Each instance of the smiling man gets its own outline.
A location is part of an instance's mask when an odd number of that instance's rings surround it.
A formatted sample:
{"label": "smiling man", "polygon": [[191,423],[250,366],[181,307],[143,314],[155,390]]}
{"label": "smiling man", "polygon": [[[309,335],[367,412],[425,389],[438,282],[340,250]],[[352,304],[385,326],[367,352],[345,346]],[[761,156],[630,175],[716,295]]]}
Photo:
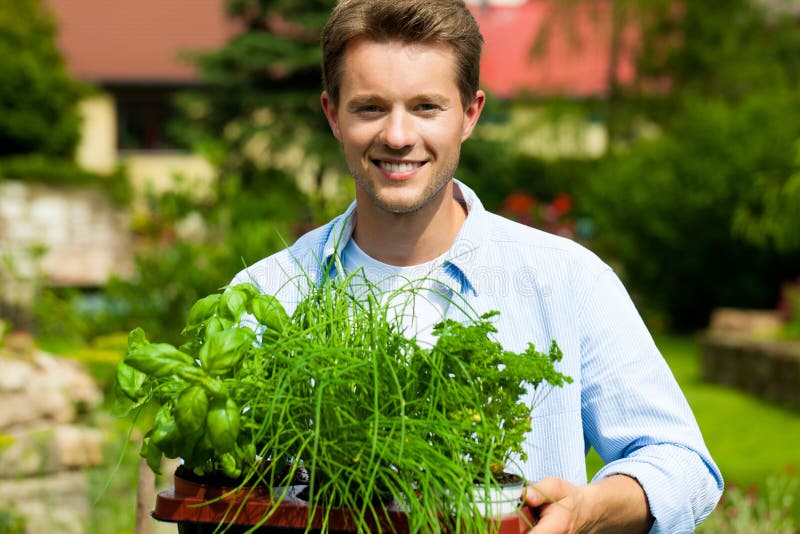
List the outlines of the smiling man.
{"label": "smiling man", "polygon": [[[289,248],[239,273],[232,283],[252,282],[264,292],[279,296],[290,313],[301,296],[305,282],[359,271],[389,292],[397,288],[395,282],[423,277],[430,296],[414,303],[413,312],[405,312],[409,334],[424,340],[432,325],[444,318],[465,319],[465,309],[479,314],[498,309],[498,339],[507,350],[521,351],[531,342],[540,347],[555,339],[565,353],[559,370],[574,379],[573,383],[536,400],[532,429],[524,444],[529,459],[518,466],[530,482],[523,499],[539,513],[536,534],[587,532],[690,532],[711,512],[721,494],[722,478],[707,450],[689,406],[616,274],[596,256],[574,242],[511,222],[485,210],[474,192],[455,178],[462,144],[472,133],[486,100],[478,85],[482,40],[477,24],[461,0],[342,0],[335,8],[322,34],[324,90],[320,102],[334,136],[338,139],[356,186],[356,200],[343,215],[306,235]],[[590,483],[586,478],[585,456],[592,446],[607,463]]]}
{"label": "smiling man", "polygon": [[342,144],[349,168],[355,180],[359,222],[354,229],[354,241],[374,259],[392,265],[415,265],[431,260],[445,252],[453,242],[466,217],[465,209],[454,197],[453,178],[458,164],[461,144],[471,133],[480,115],[486,96],[480,91],[462,96],[457,85],[455,52],[451,46],[435,43],[419,44],[388,40],[381,42],[358,38],[349,42],[341,59],[341,72],[321,97],[322,106],[335,136]]}

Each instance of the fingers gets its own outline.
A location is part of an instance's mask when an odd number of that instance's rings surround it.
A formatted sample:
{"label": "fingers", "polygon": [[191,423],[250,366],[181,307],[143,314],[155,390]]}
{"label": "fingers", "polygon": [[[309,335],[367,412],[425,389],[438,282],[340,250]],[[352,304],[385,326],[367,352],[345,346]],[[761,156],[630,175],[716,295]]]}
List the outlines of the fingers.
{"label": "fingers", "polygon": [[526,486],[523,490],[522,499],[529,506],[534,507],[538,507],[556,502],[568,496],[573,488],[571,484],[562,479],[552,477],[548,477],[534,484]]}
{"label": "fingers", "polygon": [[576,512],[574,508],[574,493],[578,490],[575,486],[564,480],[556,478],[547,478],[528,486],[523,491],[523,499],[526,505],[536,509],[538,518],[536,525],[530,532],[534,534],[568,534],[574,532],[576,517]]}

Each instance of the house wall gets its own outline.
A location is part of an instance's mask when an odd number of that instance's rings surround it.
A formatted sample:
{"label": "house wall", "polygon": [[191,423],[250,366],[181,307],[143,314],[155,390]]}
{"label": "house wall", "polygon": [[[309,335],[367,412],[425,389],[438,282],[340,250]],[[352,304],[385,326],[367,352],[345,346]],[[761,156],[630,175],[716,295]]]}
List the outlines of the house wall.
{"label": "house wall", "polygon": [[513,107],[506,122],[498,123],[487,123],[480,126],[482,133],[495,140],[502,141],[514,147],[522,153],[546,159],[569,158],[598,158],[606,152],[608,140],[607,130],[604,124],[598,121],[590,121],[580,112],[562,112],[555,116],[545,108],[530,104],[521,103]]}
{"label": "house wall", "polygon": [[186,192],[190,192],[200,198],[204,198],[213,194],[213,185],[216,175],[214,168],[203,158],[197,155],[186,152],[171,151],[157,152],[126,152],[119,155],[119,161],[126,167],[136,199],[141,199],[146,192],[162,193],[177,189]]}
{"label": "house wall", "polygon": [[114,170],[117,164],[116,146],[117,142],[117,125],[114,99],[109,94],[99,93],[83,100],[79,105],[79,111],[83,119],[83,123],[80,142],[76,152],[76,162],[85,169],[101,173],[108,173]]}
{"label": "house wall", "polygon": [[181,176],[184,184],[191,184],[190,189],[200,195],[209,195],[215,176],[215,170],[206,160],[199,155],[181,151],[119,151],[117,147],[117,119],[116,102],[113,95],[104,91],[82,101],[79,108],[83,119],[81,138],[76,153],[76,161],[82,168],[101,173],[109,173],[119,165],[125,165],[134,192],[138,198],[147,191],[162,193],[175,188],[175,176]]}
{"label": "house wall", "polygon": [[98,286],[104,284],[111,274],[125,275],[131,273],[133,244],[127,215],[112,204],[100,189],[92,187],[51,186],[8,181],[0,184],[0,259],[0,302],[11,305],[26,306],[32,299],[38,284],[82,286]]}

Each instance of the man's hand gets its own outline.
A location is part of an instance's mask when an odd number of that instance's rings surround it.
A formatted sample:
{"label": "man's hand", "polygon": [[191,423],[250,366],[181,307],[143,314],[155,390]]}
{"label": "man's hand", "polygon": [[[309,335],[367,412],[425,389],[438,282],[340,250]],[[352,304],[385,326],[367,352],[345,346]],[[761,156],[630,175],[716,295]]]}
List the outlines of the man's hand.
{"label": "man's hand", "polygon": [[562,479],[554,478],[547,478],[525,488],[523,498],[526,504],[536,510],[539,520],[531,534],[618,533],[636,533],[649,531],[654,520],[650,513],[645,494],[638,482],[634,479],[623,475],[615,475],[587,485],[576,486]]}

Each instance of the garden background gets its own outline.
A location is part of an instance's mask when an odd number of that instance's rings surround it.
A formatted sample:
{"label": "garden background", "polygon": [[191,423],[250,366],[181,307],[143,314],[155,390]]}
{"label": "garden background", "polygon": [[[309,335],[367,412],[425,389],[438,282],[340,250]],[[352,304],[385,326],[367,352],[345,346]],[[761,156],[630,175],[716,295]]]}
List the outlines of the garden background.
{"label": "garden background", "polygon": [[[709,447],[729,485],[722,505],[703,528],[704,532],[797,532],[800,524],[800,411],[707,381],[701,371],[700,340],[714,310],[721,308],[770,310],[780,323],[769,335],[782,339],[800,339],[800,38],[800,10],[790,2],[759,0],[667,1],[585,0],[517,3],[546,5],[546,15],[525,52],[533,65],[554,53],[552,35],[560,35],[576,54],[601,43],[606,51],[598,89],[581,92],[567,86],[491,92],[481,125],[463,147],[458,177],[477,191],[488,208],[522,222],[577,239],[611,263],[626,284],[693,407]],[[221,288],[241,267],[264,257],[342,210],[354,193],[343,160],[319,108],[318,33],[334,1],[218,0],[230,19],[221,48],[180,57],[195,70],[195,81],[171,86],[158,139],[143,134],[149,125],[136,122],[150,107],[123,106],[113,143],[124,153],[145,142],[160,152],[200,155],[207,166],[201,183],[191,173],[175,174],[166,186],[137,182],[133,158],[92,170],[80,165],[87,119],[85,103],[116,86],[74,76],[59,45],[59,18],[50,10],[58,1],[0,0],[0,186],[7,196],[20,185],[54,191],[99,190],[115,212],[123,214],[123,262],[111,266],[108,277],[88,283],[59,279],[47,262],[48,246],[32,238],[23,246],[7,237],[14,218],[0,210],[0,322],[0,349],[6,358],[39,349],[83,364],[107,394],[129,330],[141,325],[153,340],[177,342],[188,309],[196,299]],[[92,504],[79,532],[132,532],[134,528],[138,446],[125,447],[130,421],[109,419],[110,394],[105,403],[80,417],[104,433],[104,461],[88,470]],[[17,532],[26,521],[16,504],[0,502],[0,532]],[[472,7],[480,21],[495,9],[515,9],[480,1]],[[16,440],[16,429],[0,429],[0,454]],[[183,26],[192,27],[192,11],[187,2],[180,14]],[[592,453],[589,471],[597,471],[599,459]],[[586,141],[599,131],[600,143]]]}

